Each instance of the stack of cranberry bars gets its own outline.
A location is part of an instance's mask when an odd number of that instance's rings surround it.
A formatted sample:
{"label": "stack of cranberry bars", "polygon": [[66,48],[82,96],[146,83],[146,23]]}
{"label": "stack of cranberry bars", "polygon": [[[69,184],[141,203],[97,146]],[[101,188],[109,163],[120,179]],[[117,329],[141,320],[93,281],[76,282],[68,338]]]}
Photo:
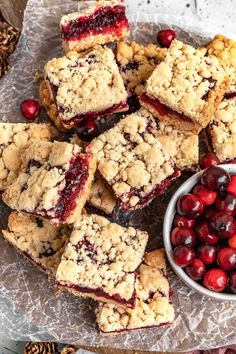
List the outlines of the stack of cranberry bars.
{"label": "stack of cranberry bars", "polygon": [[[174,319],[174,309],[169,297],[170,293],[163,248],[146,253],[148,238],[147,232],[112,222],[111,218],[117,209],[128,212],[143,208],[166,191],[182,170],[197,170],[199,155],[198,146],[199,134],[203,129],[207,132],[211,147],[221,161],[234,160],[236,152],[236,104],[235,95],[236,43],[220,35],[204,47],[197,49],[178,40],[173,41],[168,49],[152,44],[146,46],[133,42],[121,41],[130,34],[123,1],[114,0],[99,2],[81,11],[62,16],[60,27],[65,55],[51,60],[45,65],[45,77],[40,86],[40,98],[50,118],[59,131],[78,130],[91,121],[103,125],[102,133],[87,141],[81,141],[76,135],[69,141],[55,141],[50,124],[0,123],[0,186],[3,201],[12,209],[6,230],[2,230],[3,237],[38,268],[48,274],[59,289],[67,290],[76,296],[95,299],[97,323],[102,334],[115,334],[130,330],[170,324]],[[116,123],[109,129],[105,129],[111,115],[116,117]],[[129,104],[131,98],[139,105],[135,111],[130,109]],[[115,50],[105,44],[118,40]]]}

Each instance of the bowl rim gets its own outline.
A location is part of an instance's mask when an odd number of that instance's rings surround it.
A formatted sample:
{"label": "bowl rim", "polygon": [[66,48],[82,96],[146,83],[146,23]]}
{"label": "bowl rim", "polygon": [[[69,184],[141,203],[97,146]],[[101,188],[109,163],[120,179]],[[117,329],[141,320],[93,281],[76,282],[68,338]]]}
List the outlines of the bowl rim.
{"label": "bowl rim", "polygon": [[[180,196],[186,193],[189,193],[193,187],[198,181],[205,170],[201,170],[189,178],[176,190],[168,204],[165,214],[163,224],[163,240],[166,254],[169,262],[172,268],[176,274],[186,285],[202,295],[208,296],[215,299],[219,300],[236,301],[236,294],[220,293],[215,292],[208,289],[196,282],[192,279],[184,272],[183,268],[179,267],[174,261],[172,253],[173,253],[173,249],[171,244],[170,235],[174,217],[176,213],[175,207],[177,201]],[[227,164],[223,165],[216,165],[226,170],[230,174],[236,174],[236,164]]]}

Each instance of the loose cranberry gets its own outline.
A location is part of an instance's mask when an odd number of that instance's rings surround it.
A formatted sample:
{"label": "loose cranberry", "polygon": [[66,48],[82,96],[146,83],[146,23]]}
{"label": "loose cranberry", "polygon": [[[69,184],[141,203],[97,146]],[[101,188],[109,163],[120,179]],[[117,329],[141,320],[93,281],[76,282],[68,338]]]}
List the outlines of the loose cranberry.
{"label": "loose cranberry", "polygon": [[228,243],[231,248],[236,249],[236,235],[233,235],[230,239],[229,237]]}
{"label": "loose cranberry", "polygon": [[157,40],[160,46],[163,47],[168,47],[170,46],[172,41],[176,38],[176,32],[170,29],[166,29],[164,30],[160,30],[157,35]]}
{"label": "loose cranberry", "polygon": [[219,238],[214,235],[210,232],[209,227],[207,222],[202,222],[198,224],[195,229],[198,237],[201,242],[211,245],[214,245],[218,243],[219,239]]}
{"label": "loose cranberry", "polygon": [[217,257],[217,262],[219,266],[223,269],[227,271],[230,270],[234,270],[232,269],[236,268],[236,250],[229,247],[228,247],[220,250]]}
{"label": "loose cranberry", "polygon": [[232,176],[231,175],[231,179],[227,188],[227,192],[235,196],[236,196],[236,175]]}
{"label": "loose cranberry", "polygon": [[203,203],[203,204],[207,206],[212,205],[215,201],[217,197],[217,193],[208,189],[202,185],[200,184],[199,184],[195,186],[193,190],[193,194],[199,197]]}
{"label": "loose cranberry", "polygon": [[209,224],[209,228],[211,232],[218,237],[223,238],[228,238],[235,234],[236,232],[236,224],[235,220],[233,216],[227,213],[223,212],[216,212],[211,218]]}
{"label": "loose cranberry", "polygon": [[236,271],[235,271],[231,273],[229,277],[229,288],[230,292],[236,294]]}
{"label": "loose cranberry", "polygon": [[207,220],[209,220],[213,215],[214,213],[215,215],[215,209],[212,207],[206,207],[204,210],[203,214],[203,218]]}
{"label": "loose cranberry", "polygon": [[201,280],[206,270],[204,263],[199,259],[195,258],[190,265],[188,265],[185,269],[186,273],[194,280],[197,281]]}
{"label": "loose cranberry", "polygon": [[178,246],[178,247],[174,249],[173,256],[175,261],[180,267],[184,267],[190,264],[193,260],[195,256],[195,253],[193,249],[187,246]]}
{"label": "loose cranberry", "polygon": [[29,120],[34,120],[39,116],[41,109],[41,108],[38,102],[32,99],[27,99],[21,103],[20,110],[21,108],[21,113],[24,117],[25,118]]}
{"label": "loose cranberry", "polygon": [[198,257],[202,260],[204,264],[208,265],[213,263],[216,257],[216,248],[214,246],[210,245],[203,245],[198,248]]}
{"label": "loose cranberry", "polygon": [[210,290],[217,292],[222,292],[226,287],[228,282],[228,278],[226,273],[224,270],[217,268],[213,268],[209,270],[205,273],[205,274],[203,282],[204,286]]}
{"label": "loose cranberry", "polygon": [[188,228],[181,228],[177,227],[172,231],[171,236],[171,241],[173,246],[175,247],[180,245],[184,245],[189,246],[191,247],[195,245],[196,241],[196,235],[194,231],[192,229]]}
{"label": "loose cranberry", "polygon": [[97,136],[98,136],[98,128],[95,122],[91,120],[88,120],[82,125],[76,128],[77,133],[80,138],[85,141],[90,141]]}
{"label": "loose cranberry", "polygon": [[224,195],[220,195],[217,197],[216,204],[216,208],[217,210],[226,212],[231,214],[234,215],[236,214],[236,196],[234,196],[230,194],[226,194]]}
{"label": "loose cranberry", "polygon": [[194,219],[190,219],[186,217],[176,214],[176,215],[174,219],[174,226],[177,227],[182,227],[191,228],[195,226],[196,222],[196,220]]}
{"label": "loose cranberry", "polygon": [[217,156],[213,153],[208,153],[204,155],[203,155],[200,161],[200,167],[203,169],[205,169],[219,164],[220,162],[220,161]]}
{"label": "loose cranberry", "polygon": [[221,192],[226,190],[230,181],[230,177],[229,175],[223,168],[214,166],[205,170],[202,175],[201,179],[201,183],[211,190],[216,191],[221,191]]}
{"label": "loose cranberry", "polygon": [[190,218],[195,218],[199,217],[202,213],[204,209],[204,207],[202,201],[196,196],[192,194],[187,194],[180,197],[177,204],[177,209],[179,214],[186,216]]}

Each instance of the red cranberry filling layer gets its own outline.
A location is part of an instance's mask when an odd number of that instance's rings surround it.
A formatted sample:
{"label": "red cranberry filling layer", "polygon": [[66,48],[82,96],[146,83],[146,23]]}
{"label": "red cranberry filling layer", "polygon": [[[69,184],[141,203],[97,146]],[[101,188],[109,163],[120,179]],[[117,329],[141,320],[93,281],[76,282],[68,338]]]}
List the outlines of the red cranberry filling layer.
{"label": "red cranberry filling layer", "polygon": [[164,326],[173,324],[171,323],[173,322],[163,322],[158,325],[148,326],[138,327],[129,329],[129,328],[124,329],[115,331],[110,331],[108,332],[100,330],[100,332],[105,334],[106,333],[123,333],[129,331],[131,331],[139,329],[146,329],[151,328]]}
{"label": "red cranberry filling layer", "polygon": [[121,206],[122,210],[134,210],[144,206],[151,202],[153,198],[160,195],[164,193],[166,189],[170,186],[175,179],[180,176],[180,173],[176,168],[173,174],[169,176],[158,185],[148,194],[143,197],[142,195],[141,197],[142,191],[135,188],[131,189],[132,190],[128,193],[123,195],[126,197],[126,195],[129,199],[133,196],[138,196],[139,198],[139,202],[136,206],[131,208],[129,204],[121,201]]}
{"label": "red cranberry filling layer", "polygon": [[141,101],[147,104],[152,106],[158,113],[161,117],[162,116],[168,115],[170,118],[177,119],[185,121],[192,122],[192,119],[188,117],[183,114],[177,112],[173,110],[167,106],[161,103],[158,99],[150,97],[150,96],[145,93],[141,96]]}
{"label": "red cranberry filling layer", "polygon": [[24,251],[24,252],[21,253],[33,263],[39,267],[44,271],[47,272],[47,268],[41,263],[35,260],[29,253]]}
{"label": "red cranberry filling layer", "polygon": [[98,289],[96,289],[86,288],[71,284],[70,285],[66,284],[66,285],[58,281],[56,283],[57,286],[70,289],[74,289],[74,290],[82,293],[93,294],[98,298],[104,298],[109,300],[113,300],[115,302],[126,306],[133,309],[134,307],[135,309],[136,299],[136,290],[134,290],[132,297],[128,301],[123,298],[118,294],[113,295],[111,296],[106,293],[102,288]]}
{"label": "red cranberry filling layer", "polygon": [[224,97],[224,99],[231,99],[236,97],[236,92],[228,92],[230,93],[226,93]]}
{"label": "red cranberry filling layer", "polygon": [[77,40],[89,35],[96,35],[102,33],[110,33],[113,35],[120,36],[122,32],[123,27],[128,27],[128,21],[125,15],[125,7],[121,5],[118,5],[113,7],[107,6],[103,7],[99,9],[89,16],[83,16],[71,21],[67,24],[61,26],[62,36],[63,40]]}

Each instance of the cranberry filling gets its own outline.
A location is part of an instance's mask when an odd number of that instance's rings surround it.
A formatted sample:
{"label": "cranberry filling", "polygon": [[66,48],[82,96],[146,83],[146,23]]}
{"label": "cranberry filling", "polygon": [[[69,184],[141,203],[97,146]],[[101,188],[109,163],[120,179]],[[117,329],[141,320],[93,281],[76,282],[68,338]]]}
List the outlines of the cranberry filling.
{"label": "cranberry filling", "polygon": [[95,11],[92,15],[79,17],[78,19],[70,21],[68,24],[61,26],[62,34],[62,38],[67,41],[70,40],[78,40],[83,38],[89,35],[95,35],[106,32],[104,33],[120,36],[124,27],[128,27],[128,21],[125,15],[125,7],[121,5],[118,5],[113,7],[105,6]]}
{"label": "cranberry filling", "polygon": [[69,289],[74,289],[74,290],[82,293],[93,294],[97,297],[99,298],[103,298],[107,299],[112,300],[120,304],[125,305],[130,308],[135,308],[136,300],[136,290],[134,290],[134,291],[131,298],[128,301],[123,298],[118,294],[113,295],[111,296],[106,293],[102,288],[94,289],[82,287],[76,285],[70,284],[71,285],[60,283],[62,282],[58,281],[56,283],[57,286]]}
{"label": "cranberry filling", "polygon": [[41,263],[35,260],[30,254],[26,252],[22,252],[23,255],[27,258],[33,263],[37,265],[39,267],[44,271],[47,272],[47,268]]}
{"label": "cranberry filling", "polygon": [[131,189],[130,193],[124,194],[125,198],[127,195],[129,199],[133,196],[138,196],[140,200],[138,204],[133,208],[130,208],[130,206],[128,203],[124,202],[121,201],[121,209],[125,211],[128,210],[134,210],[139,208],[140,206],[143,207],[153,200],[153,198],[160,195],[164,193],[167,188],[171,185],[173,180],[180,176],[180,173],[176,168],[173,174],[169,176],[158,185],[148,194],[143,197],[141,195],[142,191],[140,191],[135,188]]}
{"label": "cranberry filling", "polygon": [[140,97],[141,101],[150,105],[157,111],[160,116],[163,116],[168,115],[170,118],[177,119],[185,121],[192,122],[192,119],[188,117],[183,114],[177,112],[173,110],[167,106],[163,104],[157,99],[151,97],[145,93]]}
{"label": "cranberry filling", "polygon": [[151,328],[164,326],[173,324],[170,322],[163,322],[165,323],[161,323],[158,325],[146,326],[142,327],[138,327],[129,329],[129,328],[124,329],[115,331],[108,331],[110,332],[102,331],[101,329],[101,333],[123,333],[129,331],[131,331],[139,329],[146,329]]}
{"label": "cranberry filling", "polygon": [[228,92],[230,93],[226,93],[224,97],[224,99],[231,99],[236,97],[236,92]]}

